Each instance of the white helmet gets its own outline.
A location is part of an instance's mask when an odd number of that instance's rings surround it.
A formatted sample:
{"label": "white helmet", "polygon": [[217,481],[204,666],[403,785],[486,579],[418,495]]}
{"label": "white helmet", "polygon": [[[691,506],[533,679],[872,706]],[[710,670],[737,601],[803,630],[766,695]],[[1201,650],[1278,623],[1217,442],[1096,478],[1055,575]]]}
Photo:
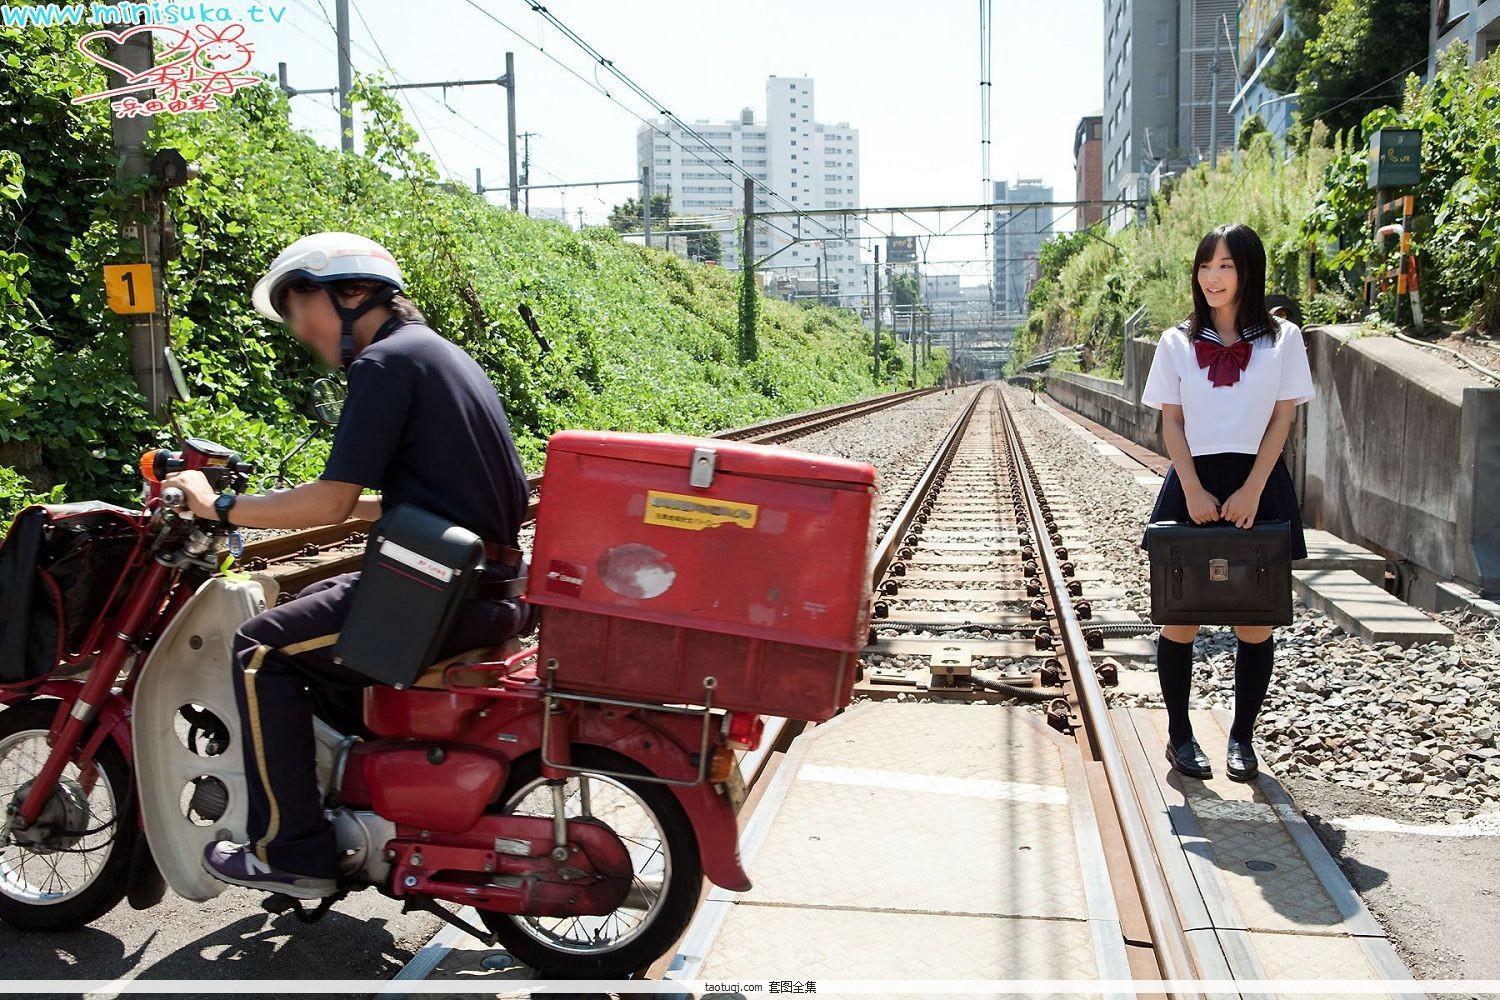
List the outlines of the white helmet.
{"label": "white helmet", "polygon": [[255,285],[252,295],[253,307],[262,315],[279,322],[286,322],[274,305],[279,287],[288,280],[302,278],[322,284],[351,279],[365,279],[383,282],[398,291],[406,290],[399,266],[391,253],[375,241],[361,235],[344,232],[324,232],[299,238],[276,257],[267,273]]}

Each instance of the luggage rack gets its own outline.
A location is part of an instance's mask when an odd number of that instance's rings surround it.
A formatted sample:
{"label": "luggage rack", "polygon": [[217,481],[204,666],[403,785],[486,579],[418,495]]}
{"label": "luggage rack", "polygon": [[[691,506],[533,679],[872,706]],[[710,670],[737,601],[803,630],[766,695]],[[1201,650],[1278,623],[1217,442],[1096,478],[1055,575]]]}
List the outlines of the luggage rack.
{"label": "luggage rack", "polygon": [[[710,765],[709,745],[713,715],[712,695],[717,683],[715,676],[708,676],[703,679],[704,696],[702,706],[672,705],[584,694],[558,690],[555,685],[556,658],[546,660],[546,680],[541,692],[544,708],[542,714],[541,759],[543,764],[559,770],[581,774],[591,774],[672,786],[692,786],[705,783]],[[567,701],[696,716],[702,719],[700,745],[696,754],[698,770],[697,776],[691,780],[668,778],[645,774],[621,772],[600,768],[587,768],[556,762],[548,758],[549,736],[555,703]]]}

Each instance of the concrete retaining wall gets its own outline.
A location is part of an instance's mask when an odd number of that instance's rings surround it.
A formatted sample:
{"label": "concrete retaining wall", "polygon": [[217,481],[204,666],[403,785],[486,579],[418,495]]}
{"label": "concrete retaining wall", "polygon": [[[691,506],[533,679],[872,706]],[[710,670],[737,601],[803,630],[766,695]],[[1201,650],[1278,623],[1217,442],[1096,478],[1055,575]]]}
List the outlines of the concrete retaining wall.
{"label": "concrete retaining wall", "polygon": [[[1352,326],[1307,329],[1306,340],[1318,396],[1300,409],[1287,445],[1287,460],[1302,497],[1305,522],[1382,553],[1402,569],[1402,597],[1412,603],[1434,608],[1437,582],[1457,579],[1489,594],[1500,592],[1500,391],[1431,352],[1391,337],[1352,337]],[[1139,337],[1127,345],[1124,380],[1111,380],[1069,372],[1047,372],[1047,391],[1056,401],[1163,455],[1159,411],[1140,405],[1139,397],[1156,343]]]}

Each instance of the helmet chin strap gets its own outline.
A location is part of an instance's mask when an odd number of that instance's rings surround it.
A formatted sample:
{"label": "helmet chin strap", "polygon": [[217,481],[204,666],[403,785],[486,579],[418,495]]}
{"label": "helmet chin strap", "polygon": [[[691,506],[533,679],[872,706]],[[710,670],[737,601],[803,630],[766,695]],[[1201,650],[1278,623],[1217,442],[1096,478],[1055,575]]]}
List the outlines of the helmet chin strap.
{"label": "helmet chin strap", "polygon": [[358,319],[373,309],[388,303],[399,293],[396,288],[386,287],[371,295],[357,306],[349,308],[343,306],[332,288],[324,286],[334,308],[341,320],[340,353],[340,368],[346,370],[355,358],[354,327]]}

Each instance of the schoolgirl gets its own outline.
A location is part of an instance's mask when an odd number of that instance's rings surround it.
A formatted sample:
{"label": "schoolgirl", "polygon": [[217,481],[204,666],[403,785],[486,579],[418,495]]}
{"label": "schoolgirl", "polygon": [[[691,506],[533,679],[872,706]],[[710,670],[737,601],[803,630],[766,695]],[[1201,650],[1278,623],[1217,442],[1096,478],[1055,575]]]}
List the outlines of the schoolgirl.
{"label": "schoolgirl", "polygon": [[[1299,505],[1282,452],[1297,406],[1316,395],[1301,329],[1268,313],[1265,297],[1266,255],[1260,238],[1249,226],[1238,223],[1218,227],[1204,237],[1196,250],[1190,279],[1194,308],[1190,317],[1161,334],[1140,401],[1162,411],[1162,431],[1171,463],[1149,519],[1204,523],[1223,519],[1247,529],[1259,518],[1291,522],[1293,560],[1307,556]],[[1236,624],[1235,706],[1225,765],[1230,779],[1252,781],[1259,770],[1251,742],[1254,723],[1269,687],[1275,650],[1271,626]],[[1177,771],[1202,780],[1213,776],[1209,760],[1194,738],[1188,710],[1195,625],[1163,625],[1157,641],[1157,669],[1169,722],[1168,759]]]}

